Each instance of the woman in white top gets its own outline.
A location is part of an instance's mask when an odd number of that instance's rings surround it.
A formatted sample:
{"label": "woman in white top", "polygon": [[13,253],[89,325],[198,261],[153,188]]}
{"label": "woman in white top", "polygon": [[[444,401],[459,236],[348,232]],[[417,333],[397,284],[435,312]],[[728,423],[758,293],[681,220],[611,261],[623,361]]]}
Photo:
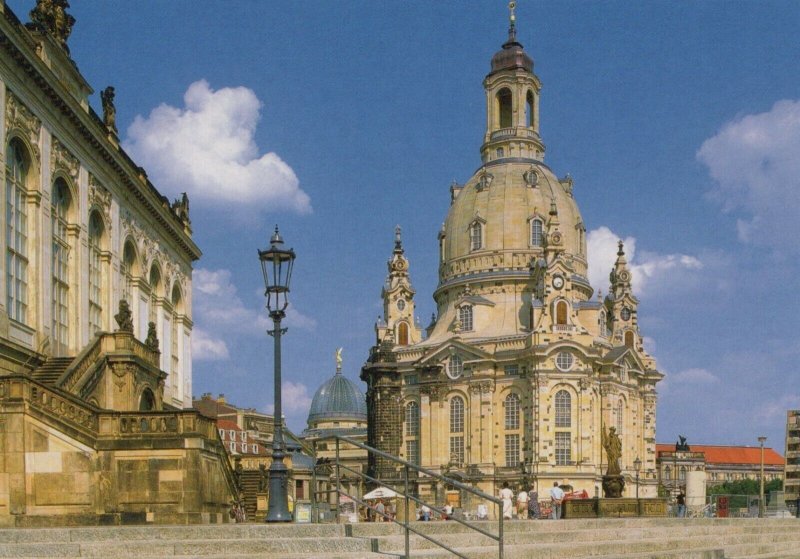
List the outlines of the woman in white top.
{"label": "woman in white top", "polygon": [[503,502],[503,519],[511,519],[513,514],[512,510],[513,506],[512,501],[514,496],[512,491],[509,487],[508,482],[504,482],[503,487],[500,492],[499,496]]}

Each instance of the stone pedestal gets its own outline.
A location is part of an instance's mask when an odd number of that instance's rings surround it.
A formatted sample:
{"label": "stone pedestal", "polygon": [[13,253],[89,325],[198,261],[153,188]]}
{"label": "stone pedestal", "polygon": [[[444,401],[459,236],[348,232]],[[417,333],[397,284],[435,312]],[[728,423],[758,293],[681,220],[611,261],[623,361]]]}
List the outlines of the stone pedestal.
{"label": "stone pedestal", "polygon": [[604,475],[602,479],[603,492],[606,499],[614,499],[621,498],[625,485],[624,477],[621,475]]}
{"label": "stone pedestal", "polygon": [[620,498],[618,499],[577,499],[564,501],[563,510],[563,515],[566,519],[609,517],[615,518],[624,517],[667,517],[667,500],[659,498],[644,498],[640,499],[630,498]]}

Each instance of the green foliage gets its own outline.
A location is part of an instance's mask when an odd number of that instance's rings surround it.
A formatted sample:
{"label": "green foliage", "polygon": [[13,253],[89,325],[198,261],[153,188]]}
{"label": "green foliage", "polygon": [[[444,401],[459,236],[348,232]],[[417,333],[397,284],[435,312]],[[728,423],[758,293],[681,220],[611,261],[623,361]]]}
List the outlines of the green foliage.
{"label": "green foliage", "polygon": [[[758,480],[747,478],[747,479],[725,482],[719,485],[711,486],[707,486],[707,495],[758,495],[760,492],[760,484]],[[765,494],[768,495],[772,491],[779,491],[783,489],[783,482],[779,478],[765,483]]]}

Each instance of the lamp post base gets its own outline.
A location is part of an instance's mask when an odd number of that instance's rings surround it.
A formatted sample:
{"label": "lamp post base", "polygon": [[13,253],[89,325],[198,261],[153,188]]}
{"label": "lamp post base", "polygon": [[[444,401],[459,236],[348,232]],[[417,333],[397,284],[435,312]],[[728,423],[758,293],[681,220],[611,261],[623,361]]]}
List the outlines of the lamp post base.
{"label": "lamp post base", "polygon": [[269,470],[269,490],[268,509],[265,522],[269,523],[276,522],[290,522],[293,520],[288,508],[288,495],[287,491],[288,479],[288,470],[283,462],[283,454],[273,454],[273,460]]}

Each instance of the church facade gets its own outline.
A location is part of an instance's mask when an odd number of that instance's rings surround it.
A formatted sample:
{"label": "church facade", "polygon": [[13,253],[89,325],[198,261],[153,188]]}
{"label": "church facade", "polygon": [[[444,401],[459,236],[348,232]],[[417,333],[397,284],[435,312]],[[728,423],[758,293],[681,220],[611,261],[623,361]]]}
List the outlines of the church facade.
{"label": "church facade", "polygon": [[[425,332],[417,324],[410,268],[398,229],[383,291],[383,317],[376,326],[376,343],[360,375],[367,384],[369,445],[497,496],[502,483],[545,491],[555,483],[597,495],[608,463],[602,444],[602,428],[617,430],[622,444],[621,469],[627,483],[624,496],[635,495],[634,460],[641,460],[639,495],[656,496],[656,384],[662,377],[653,358],[644,350],[638,319],[638,301],[632,292],[631,275],[621,243],[603,298],[588,284],[586,234],[571,177],[558,178],[544,162],[545,145],[539,133],[541,83],[533,69],[533,61],[517,40],[513,13],[508,40],[491,60],[491,70],[483,82],[486,101],[486,126],[479,168],[466,183],[451,185],[449,211],[438,237],[439,283],[433,295],[438,310]],[[417,481],[419,493],[469,509],[468,497],[421,476]],[[368,464],[372,475],[387,480],[399,478],[394,465],[376,458]]]}
{"label": "church facade", "polygon": [[0,201],[4,218],[0,230],[0,475],[0,526],[58,523],[179,522],[224,521],[233,487],[232,475],[214,423],[191,408],[192,263],[202,254],[192,238],[187,195],[172,202],[161,194],[119,145],[112,86],[101,92],[102,117],[92,110],[88,97],[94,92],[71,59],[67,42],[74,23],[67,0],[37,0],[25,24],[0,0],[0,151],[2,155]]}

